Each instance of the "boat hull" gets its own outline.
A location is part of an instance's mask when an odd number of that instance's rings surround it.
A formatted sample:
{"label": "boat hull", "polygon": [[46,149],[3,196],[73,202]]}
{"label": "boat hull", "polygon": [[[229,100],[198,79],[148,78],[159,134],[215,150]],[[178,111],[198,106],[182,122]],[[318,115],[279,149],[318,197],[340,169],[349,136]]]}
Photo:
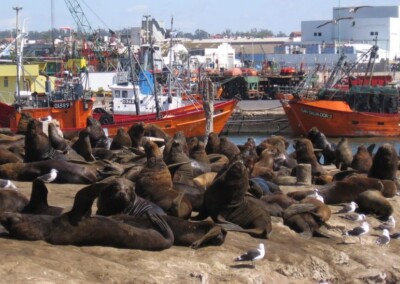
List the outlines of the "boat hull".
{"label": "boat hull", "polygon": [[353,111],[345,101],[337,101],[321,100],[311,101],[299,99],[288,100],[281,100],[282,105],[290,125],[295,136],[306,136],[308,132],[312,127],[316,127],[327,136],[334,137],[339,137],[343,136],[350,137],[395,137],[400,136],[400,117],[398,113],[394,114],[363,112]]}

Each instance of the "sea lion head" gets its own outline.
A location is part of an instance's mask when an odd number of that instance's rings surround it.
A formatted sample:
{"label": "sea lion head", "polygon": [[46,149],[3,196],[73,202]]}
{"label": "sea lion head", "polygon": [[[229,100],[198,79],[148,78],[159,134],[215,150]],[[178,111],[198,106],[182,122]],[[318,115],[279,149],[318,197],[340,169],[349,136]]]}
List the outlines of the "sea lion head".
{"label": "sea lion head", "polygon": [[102,191],[99,196],[97,200],[97,214],[107,216],[121,213],[126,208],[133,202],[136,196],[134,192],[134,184],[130,180],[124,179],[119,178],[111,181]]}

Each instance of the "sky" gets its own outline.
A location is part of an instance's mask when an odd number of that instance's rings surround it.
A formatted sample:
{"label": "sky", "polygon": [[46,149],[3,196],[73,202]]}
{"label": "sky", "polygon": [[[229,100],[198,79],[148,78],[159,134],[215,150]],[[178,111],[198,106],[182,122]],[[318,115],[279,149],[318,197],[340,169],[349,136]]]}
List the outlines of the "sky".
{"label": "sky", "polygon": [[[212,34],[217,34],[229,30],[233,32],[240,31],[245,32],[255,29],[259,30],[263,29],[270,30],[275,34],[282,32],[289,34],[294,31],[301,31],[301,21],[328,20],[332,18],[332,7],[347,7],[364,5],[383,6],[400,6],[400,0],[266,0],[249,0],[245,1],[235,0],[79,0],[80,6],[93,29],[101,28],[117,30],[132,27],[140,27],[143,16],[149,15],[161,23],[163,27],[169,29],[171,18],[174,18],[173,30],[185,33],[194,33],[197,28]],[[77,28],[66,4],[66,0],[1,0],[0,31],[16,29],[16,11],[12,8],[18,6],[23,8],[19,12],[19,24],[25,22],[25,31],[46,31],[52,28],[51,5],[52,1],[54,9],[53,17],[54,21],[54,29],[67,26]]]}

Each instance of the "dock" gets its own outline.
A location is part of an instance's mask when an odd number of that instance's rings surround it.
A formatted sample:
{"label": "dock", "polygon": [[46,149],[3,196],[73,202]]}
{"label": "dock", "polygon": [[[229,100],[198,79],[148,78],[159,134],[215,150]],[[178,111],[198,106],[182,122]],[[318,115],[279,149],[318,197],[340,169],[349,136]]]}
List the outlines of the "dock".
{"label": "dock", "polygon": [[238,104],[234,112],[225,127],[222,133],[224,135],[235,134],[273,134],[286,135],[290,136],[292,132],[284,111],[279,100],[241,100]]}

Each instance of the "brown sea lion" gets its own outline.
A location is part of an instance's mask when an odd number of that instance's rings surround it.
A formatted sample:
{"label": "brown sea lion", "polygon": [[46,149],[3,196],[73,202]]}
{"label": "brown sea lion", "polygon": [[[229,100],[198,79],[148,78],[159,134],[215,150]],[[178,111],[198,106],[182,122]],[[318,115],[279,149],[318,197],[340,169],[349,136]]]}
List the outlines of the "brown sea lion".
{"label": "brown sea lion", "polygon": [[353,154],[347,138],[343,137],[338,143],[335,150],[335,167],[341,170],[347,170],[347,168],[351,166],[352,161],[353,157]]}
{"label": "brown sea lion", "polygon": [[113,139],[110,146],[110,150],[118,150],[123,148],[124,147],[132,147],[132,141],[129,135],[122,126],[121,128],[118,128],[116,136]]}
{"label": "brown sea lion", "polygon": [[205,149],[207,154],[217,154],[221,152],[219,152],[220,146],[220,139],[216,133],[212,132],[208,135],[208,137]]}
{"label": "brown sea lion", "polygon": [[[101,216],[90,216],[90,211],[94,200],[103,189],[96,184],[81,189],[76,195],[73,206],[70,211],[59,216],[40,215],[36,215],[5,212],[0,214],[0,222],[8,231],[10,237],[25,240],[43,240],[51,244],[58,245],[95,245],[156,251],[166,249],[172,246],[174,239],[173,234],[167,223],[161,217],[155,214],[145,213],[152,223],[153,227],[144,229]],[[98,190],[93,190],[93,188],[98,188]]]}
{"label": "brown sea lion", "polygon": [[129,128],[128,132],[127,132],[130,138],[132,143],[132,147],[137,148],[138,148],[143,145],[143,141],[145,126],[143,122],[139,122],[139,123],[134,124]]}
{"label": "brown sea lion", "polygon": [[379,179],[396,180],[397,178],[398,156],[396,151],[393,145],[389,143],[385,143],[379,147],[373,159],[373,162],[370,170],[368,174],[368,177],[378,178]]}
{"label": "brown sea lion", "polygon": [[20,212],[29,202],[28,198],[26,198],[26,196],[20,192],[16,190],[10,189],[1,189],[0,192],[0,212],[4,211],[4,212],[8,211],[9,212]]}
{"label": "brown sea lion", "polygon": [[50,122],[48,125],[48,135],[51,146],[55,149],[60,151],[64,151],[67,149],[68,145],[67,141],[60,135],[59,131],[54,123]]}
{"label": "brown sea lion", "polygon": [[258,161],[259,157],[259,156],[256,151],[256,144],[254,139],[252,138],[248,138],[245,144],[241,145],[237,145],[240,151],[241,157],[243,159],[245,166],[248,168],[250,175],[253,170],[254,166],[254,164]]}
{"label": "brown sea lion", "polygon": [[319,176],[324,175],[326,174],[326,170],[319,164],[315,155],[314,150],[312,143],[309,139],[303,138],[298,140],[297,140],[294,145],[296,158],[298,164],[304,163],[305,164],[311,164],[312,170],[312,175],[315,176]]}
{"label": "brown sea lion", "polygon": [[274,162],[274,156],[270,151],[269,149],[265,149],[261,154],[259,160],[254,164],[253,169],[251,172],[251,177],[262,177],[267,180],[272,180],[276,175],[274,172],[273,168]]}
{"label": "brown sea lion", "polygon": [[321,157],[323,156],[324,160],[324,165],[329,165],[335,162],[335,151],[336,145],[330,142],[329,142],[324,133],[320,132],[318,128],[317,127],[313,127],[308,131],[307,136],[307,138],[310,139],[313,145],[314,149],[318,149],[322,150],[321,152],[317,152],[316,155],[319,162],[321,161]]}
{"label": "brown sea lion", "polygon": [[167,166],[163,160],[162,154],[159,148],[155,142],[149,141],[144,146],[147,158],[147,161],[145,166],[140,173],[135,181],[135,190],[138,195],[151,201],[157,204],[168,214],[186,219],[190,216],[192,209],[191,203],[180,193],[174,190],[173,191],[173,186],[171,174]]}
{"label": "brown sea lion", "polygon": [[196,143],[194,143],[194,140],[191,140],[191,144],[192,142],[189,152],[189,157],[199,162],[207,164],[210,164],[210,160],[207,154],[205,149],[205,145],[203,141],[199,140],[196,137]]}
{"label": "brown sea lion", "polygon": [[144,130],[144,136],[160,138],[164,140],[164,143],[170,139],[171,138],[162,128],[157,125],[153,124],[146,124]]}
{"label": "brown sea lion", "polygon": [[97,181],[97,172],[94,168],[61,160],[45,160],[47,161],[42,161],[27,163],[11,163],[0,165],[0,178],[22,181],[31,181],[40,176],[49,173],[53,169],[58,170],[57,179],[53,182],[58,183],[90,184]]}
{"label": "brown sea lion", "polygon": [[5,146],[0,146],[0,164],[10,163],[14,163],[23,162],[23,161],[20,157],[4,147]]}
{"label": "brown sea lion", "polygon": [[48,190],[43,180],[36,178],[32,183],[32,189],[30,198],[29,202],[19,213],[31,214],[35,214],[52,215],[57,216],[61,214],[64,208],[48,205],[47,195],[48,197]]}
{"label": "brown sea lion", "polygon": [[186,138],[183,131],[177,131],[174,135],[174,137],[166,142],[163,153],[164,159],[164,160],[167,164],[172,163],[174,163],[167,160],[169,158],[170,154],[170,152],[174,144],[178,142],[181,146],[181,149],[182,153],[188,157],[189,157],[189,148],[187,143]]}
{"label": "brown sea lion", "polygon": [[92,117],[88,117],[86,123],[87,121],[87,124],[86,129],[89,134],[90,142],[92,147],[95,148],[104,148],[108,149],[109,147],[109,141],[100,122],[93,118]]}
{"label": "brown sea lion", "polygon": [[98,185],[103,187],[103,188],[97,199],[97,210],[96,214],[107,216],[121,213],[133,216],[141,216],[148,212],[160,215],[165,215],[165,212],[158,206],[152,202],[143,198],[135,194],[135,186],[133,182],[124,178],[111,179],[109,182],[102,182]]}
{"label": "brown sea lion", "polygon": [[355,200],[359,207],[360,211],[366,214],[374,214],[383,219],[387,219],[389,216],[393,214],[393,208],[389,201],[384,197],[380,191],[374,190],[367,190],[359,194],[358,198]]}
{"label": "brown sea lion", "polygon": [[49,139],[47,135],[43,132],[42,128],[42,124],[39,120],[35,119],[31,119],[28,123],[27,128],[27,132],[25,136],[25,153],[24,162],[30,162],[46,160],[50,159],[61,160],[66,160],[65,156],[58,152],[52,147]]}
{"label": "brown sea lion", "polygon": [[384,188],[383,183],[378,179],[374,178],[370,178],[363,176],[352,176],[347,178],[342,181],[335,181],[319,188],[319,194],[323,197],[326,204],[331,204],[348,203],[356,200],[361,193],[369,189],[373,189],[381,192]]}
{"label": "brown sea lion", "polygon": [[90,141],[90,134],[87,129],[84,129],[79,132],[79,138],[72,144],[71,148],[73,149],[87,161],[90,162],[90,161],[94,161],[96,160],[92,153],[92,147]]}
{"label": "brown sea lion", "polygon": [[368,173],[372,165],[372,156],[368,151],[365,145],[359,145],[356,153],[353,157],[351,164],[351,168],[358,171],[365,173]]}
{"label": "brown sea lion", "polygon": [[222,136],[221,138],[220,136],[219,153],[225,155],[230,160],[232,160],[241,153],[239,149],[228,137]]}
{"label": "brown sea lion", "polygon": [[243,229],[242,232],[246,232],[255,237],[262,238],[267,238],[272,229],[270,215],[267,211],[263,202],[252,197],[246,196],[249,186],[248,174],[246,168],[241,160],[234,160],[226,168],[219,172],[213,183],[207,189],[204,196],[204,201],[202,209],[196,219],[203,219],[209,216],[217,223],[232,223],[239,226]]}

